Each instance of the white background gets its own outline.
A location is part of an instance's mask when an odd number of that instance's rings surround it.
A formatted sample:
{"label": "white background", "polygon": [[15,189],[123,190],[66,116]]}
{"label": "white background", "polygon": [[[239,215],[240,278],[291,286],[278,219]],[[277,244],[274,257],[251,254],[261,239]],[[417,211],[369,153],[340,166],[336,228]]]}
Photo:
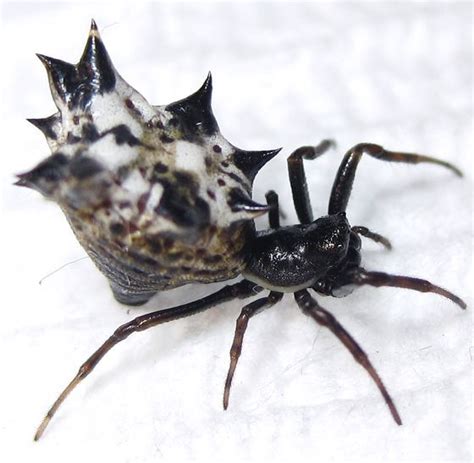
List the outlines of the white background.
{"label": "white background", "polygon": [[[470,3],[355,3],[286,3],[84,4],[4,4],[2,12],[2,263],[2,293],[0,409],[0,458],[5,462],[34,462],[263,461],[470,461],[471,411],[470,385],[472,288],[471,246],[472,158],[472,16]],[[333,136],[339,148],[306,167],[316,216],[325,213],[330,186],[343,152],[359,141],[372,141],[390,148],[432,154],[455,163],[467,174],[462,180],[438,166],[404,166],[363,159],[349,206],[349,221],[389,236],[395,248],[391,253],[365,240],[364,266],[368,268],[428,278],[465,298],[470,308],[465,312],[441,297],[394,289],[361,288],[345,299],[319,298],[364,347],[398,405],[404,425],[396,426],[371,380],[333,335],[303,316],[289,295],[277,306],[250,321],[227,412],[222,411],[222,394],[234,324],[243,302],[230,303],[197,316],[135,335],[112,351],[88,379],[70,396],[38,444],[31,441],[37,423],[84,359],[119,325],[135,315],[196,299],[222,285],[190,286],[158,295],[145,308],[129,309],[114,302],[106,281],[87,258],[70,265],[38,284],[39,280],[57,268],[84,256],[59,209],[32,191],[11,187],[15,173],[27,170],[49,153],[41,133],[24,121],[26,117],[45,117],[54,112],[45,73],[34,52],[76,62],[83,50],[91,16],[95,19],[119,73],[154,104],[164,104],[188,95],[199,87],[210,69],[214,78],[213,107],[222,132],[233,144],[248,149],[284,147],[284,151],[257,176],[253,197],[261,202],[266,189],[277,189],[289,224],[295,221],[286,169],[286,157],[295,147]]]}

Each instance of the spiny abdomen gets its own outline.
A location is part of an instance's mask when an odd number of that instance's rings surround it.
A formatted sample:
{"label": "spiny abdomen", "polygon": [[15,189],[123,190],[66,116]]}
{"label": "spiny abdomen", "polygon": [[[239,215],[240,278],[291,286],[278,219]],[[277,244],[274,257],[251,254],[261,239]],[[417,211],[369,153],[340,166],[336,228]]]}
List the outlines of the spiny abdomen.
{"label": "spiny abdomen", "polygon": [[267,211],[268,207],[251,200],[252,182],[259,169],[280,151],[245,151],[232,146],[221,134],[211,108],[212,81],[210,73],[201,88],[189,97],[167,105],[153,107],[117,73],[99,35],[96,25],[93,20],[86,46],[79,63],[75,65],[38,54],[47,71],[52,95],[59,112],[46,118],[28,120],[44,133],[52,153],[30,171],[19,175],[18,185],[36,189],[61,207],[81,244],[99,268],[108,278],[117,299],[124,303],[135,304],[146,302],[156,291],[172,288],[191,282],[213,282],[231,278],[239,274],[244,264],[246,242],[253,236],[253,219]]}

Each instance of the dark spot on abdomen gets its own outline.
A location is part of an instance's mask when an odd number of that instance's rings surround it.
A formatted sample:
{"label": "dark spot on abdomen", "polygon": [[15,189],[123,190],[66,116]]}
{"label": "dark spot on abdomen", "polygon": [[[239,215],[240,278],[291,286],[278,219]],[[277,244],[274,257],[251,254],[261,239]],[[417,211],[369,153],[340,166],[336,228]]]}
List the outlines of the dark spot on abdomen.
{"label": "dark spot on abdomen", "polygon": [[77,179],[82,180],[97,174],[104,170],[103,166],[99,162],[94,159],[87,156],[77,156],[72,159],[69,166],[70,174]]}
{"label": "dark spot on abdomen", "polygon": [[115,235],[123,235],[125,232],[125,227],[122,223],[116,222],[112,223],[111,223],[109,227],[111,233]]}

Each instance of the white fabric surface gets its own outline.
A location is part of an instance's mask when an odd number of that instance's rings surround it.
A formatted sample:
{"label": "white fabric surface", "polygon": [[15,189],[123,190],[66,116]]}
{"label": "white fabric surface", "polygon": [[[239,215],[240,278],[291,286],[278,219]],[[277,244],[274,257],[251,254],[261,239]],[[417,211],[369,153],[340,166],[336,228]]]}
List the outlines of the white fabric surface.
{"label": "white fabric surface", "polygon": [[[2,12],[2,210],[2,287],[0,433],[2,461],[68,462],[235,461],[471,461],[471,381],[472,245],[472,15],[470,3],[351,3],[332,4],[286,3],[124,4],[4,4]],[[210,69],[214,78],[213,108],[224,136],[236,146],[248,149],[284,147],[284,151],[257,175],[253,197],[262,202],[266,189],[277,189],[288,224],[295,221],[286,169],[286,157],[295,147],[333,137],[339,148],[306,167],[316,216],[324,213],[332,181],[344,151],[359,141],[377,142],[388,148],[432,154],[457,164],[467,175],[461,180],[440,167],[392,165],[367,158],[362,161],[349,207],[349,220],[390,237],[394,246],[392,253],[364,240],[366,268],[424,277],[462,296],[470,307],[466,313],[441,297],[394,289],[363,288],[344,299],[318,298],[365,348],[397,404],[405,425],[396,427],[376,387],[333,335],[302,315],[290,295],[272,309],[251,320],[231,394],[229,411],[221,411],[223,384],[228,365],[228,352],[242,300],[136,335],[117,347],[67,400],[39,443],[31,442],[35,427],[80,364],[118,325],[141,313],[190,301],[215,290],[222,285],[190,286],[161,294],[142,309],[129,309],[114,302],[105,280],[87,258],[68,266],[38,284],[39,279],[61,266],[84,256],[59,209],[32,191],[12,187],[13,174],[28,169],[49,153],[42,135],[25,121],[26,117],[46,117],[54,111],[43,68],[33,54],[37,52],[75,62],[83,50],[91,16],[95,18],[116,67],[125,79],[154,104],[164,104],[183,97],[197,89]]]}

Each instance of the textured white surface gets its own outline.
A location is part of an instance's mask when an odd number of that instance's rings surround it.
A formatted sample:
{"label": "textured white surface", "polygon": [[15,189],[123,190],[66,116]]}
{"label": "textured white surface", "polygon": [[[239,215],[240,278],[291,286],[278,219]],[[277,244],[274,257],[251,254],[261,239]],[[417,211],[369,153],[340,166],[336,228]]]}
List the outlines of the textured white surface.
{"label": "textured white surface", "polygon": [[[155,461],[350,461],[470,461],[472,416],[470,386],[472,287],[471,235],[472,179],[472,16],[470,4],[354,3],[333,4],[115,4],[4,4],[2,12],[3,75],[2,116],[2,287],[0,431],[1,461],[69,462],[90,461],[142,462]],[[31,442],[36,424],[83,360],[120,324],[137,314],[186,302],[213,291],[221,285],[187,287],[160,295],[144,308],[127,310],[113,300],[107,284],[89,260],[78,261],[38,284],[39,280],[53,270],[84,255],[57,206],[43,201],[35,192],[11,187],[14,173],[28,169],[49,152],[42,135],[23,120],[27,117],[44,117],[54,112],[44,71],[32,53],[37,52],[74,62],[80,57],[91,17],[95,17],[118,72],[153,104],[164,104],[183,97],[197,89],[210,69],[214,78],[214,110],[223,134],[236,146],[248,149],[285,148],[256,178],[254,196],[259,201],[269,187],[277,190],[289,224],[295,221],[284,158],[297,146],[332,136],[340,147],[307,167],[315,214],[324,214],[330,186],[343,152],[359,141],[373,141],[390,148],[428,153],[456,163],[467,175],[461,180],[440,167],[394,165],[363,159],[349,207],[349,220],[391,237],[395,249],[390,253],[365,240],[365,267],[427,278],[466,298],[470,311],[464,312],[440,297],[393,289],[362,288],[345,299],[319,299],[363,345],[395,400],[405,424],[397,428],[372,382],[333,336],[301,315],[291,297],[250,321],[227,412],[220,407],[235,319],[243,302],[230,303],[195,317],[135,335],[117,347],[70,397],[39,443]]]}

